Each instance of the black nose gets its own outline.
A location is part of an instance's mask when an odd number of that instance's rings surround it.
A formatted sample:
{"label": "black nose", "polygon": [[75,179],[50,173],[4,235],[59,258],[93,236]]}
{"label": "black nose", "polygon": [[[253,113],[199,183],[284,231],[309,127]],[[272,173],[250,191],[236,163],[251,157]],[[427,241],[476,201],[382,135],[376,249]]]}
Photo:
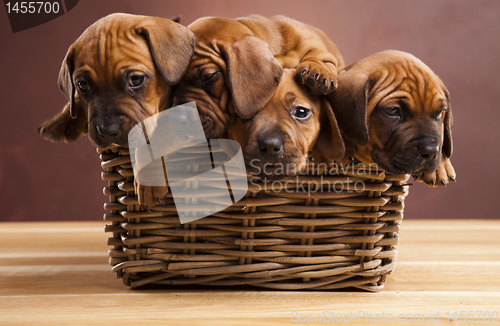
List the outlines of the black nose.
{"label": "black nose", "polygon": [[120,130],[121,124],[97,124],[96,127],[97,131],[101,137],[112,137],[117,136]]}
{"label": "black nose", "polygon": [[439,153],[440,147],[437,143],[433,141],[431,142],[421,142],[417,145],[419,152],[423,158],[427,159],[432,158]]}
{"label": "black nose", "polygon": [[262,154],[270,155],[276,155],[282,152],[283,148],[283,142],[281,138],[282,137],[274,136],[267,136],[269,137],[264,137],[258,141],[259,147],[260,150]]}

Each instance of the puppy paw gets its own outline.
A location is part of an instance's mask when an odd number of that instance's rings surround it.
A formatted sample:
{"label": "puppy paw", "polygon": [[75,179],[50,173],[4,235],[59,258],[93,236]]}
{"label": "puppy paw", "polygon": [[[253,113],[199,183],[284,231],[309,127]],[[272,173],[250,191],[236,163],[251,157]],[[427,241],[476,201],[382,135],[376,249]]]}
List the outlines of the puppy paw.
{"label": "puppy paw", "polygon": [[139,204],[147,210],[150,207],[160,204],[165,204],[169,202],[167,195],[169,191],[168,187],[160,186],[146,186],[136,183],[135,184],[135,190],[138,198]]}
{"label": "puppy paw", "polygon": [[417,181],[423,182],[427,184],[428,186],[432,187],[441,186],[445,186],[451,182],[456,182],[456,174],[454,169],[449,158],[444,158],[441,162],[436,170],[432,173],[424,172],[417,178]]}
{"label": "puppy paw", "polygon": [[333,73],[324,62],[306,61],[300,64],[296,69],[297,73],[297,77],[300,82],[305,85],[310,89],[311,93],[318,95],[324,94],[325,95],[335,90],[337,86],[337,82],[336,73]]}

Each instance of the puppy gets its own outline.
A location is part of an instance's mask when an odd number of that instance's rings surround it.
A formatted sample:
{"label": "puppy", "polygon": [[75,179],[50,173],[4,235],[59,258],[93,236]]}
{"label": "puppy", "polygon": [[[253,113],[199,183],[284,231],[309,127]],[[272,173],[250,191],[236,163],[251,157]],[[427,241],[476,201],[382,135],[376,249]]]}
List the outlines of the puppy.
{"label": "puppy", "polygon": [[175,103],[196,102],[207,138],[215,138],[225,135],[228,126],[236,117],[247,119],[252,117],[263,108],[273,95],[277,87],[283,68],[295,68],[300,82],[308,87],[310,91],[316,94],[326,94],[335,90],[337,70],[343,68],[344,62],[335,44],[323,33],[315,28],[283,16],[268,18],[254,15],[245,18],[233,19],[211,17],[198,19],[187,27],[198,37],[194,54],[186,74],[174,90]]}
{"label": "puppy", "polygon": [[331,107],[325,96],[314,95],[296,80],[296,69],[284,69],[280,82],[273,96],[263,109],[249,119],[236,118],[236,122],[228,125],[228,137],[239,142],[242,148],[248,172],[263,179],[277,179],[303,171],[306,166],[308,155],[311,151],[316,161],[333,160],[340,158],[344,153],[344,145]]}
{"label": "puppy", "polygon": [[[212,17],[200,18],[187,27],[196,35],[196,44],[193,56],[186,73],[174,90],[174,105],[195,101],[199,112],[206,138],[227,137],[227,127],[237,119],[250,119],[268,103],[277,88],[283,68],[296,68],[296,77],[314,94],[325,94],[335,90],[337,70],[344,67],[344,61],[336,45],[323,33],[315,28],[282,16],[276,16],[269,19],[255,15],[235,20],[224,18]],[[162,200],[146,199],[143,203],[139,196],[140,203],[152,206]],[[139,188],[149,193],[148,187],[140,185]]]}
{"label": "puppy", "polygon": [[185,27],[169,19],[118,13],[109,15],[95,22],[71,45],[63,61],[58,80],[61,89],[68,101],[62,112],[42,124],[38,129],[41,136],[53,142],[72,142],[87,132],[91,141],[98,149],[105,149],[113,145],[128,147],[128,133],[132,127],[146,118],[171,107],[171,89],[181,78],[187,68],[194,49],[195,35]]}
{"label": "puppy", "polygon": [[329,96],[337,120],[345,138],[346,148],[345,163],[349,155],[366,164],[375,163],[386,172],[398,174],[409,174],[431,186],[444,185],[456,179],[456,175],[450,160],[452,153],[452,115],[449,92],[436,74],[420,60],[408,53],[390,50],[374,54],[348,67],[338,75],[339,87],[336,92]]}

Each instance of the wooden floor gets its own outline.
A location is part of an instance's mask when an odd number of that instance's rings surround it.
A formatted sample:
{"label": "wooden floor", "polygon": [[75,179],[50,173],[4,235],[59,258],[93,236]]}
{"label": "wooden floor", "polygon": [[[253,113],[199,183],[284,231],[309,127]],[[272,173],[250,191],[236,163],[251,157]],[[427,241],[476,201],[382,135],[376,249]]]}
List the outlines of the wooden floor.
{"label": "wooden floor", "polygon": [[448,324],[500,325],[500,220],[441,221],[405,220],[403,224],[396,271],[390,277],[381,293],[351,292],[312,292],[267,291],[251,288],[223,289],[177,288],[173,290],[131,290],[115,277],[108,264],[106,240],[108,235],[103,232],[104,222],[23,223],[0,223],[0,325],[266,325],[288,325],[314,322],[328,324],[335,319],[356,325],[380,325],[397,323],[432,324]]}

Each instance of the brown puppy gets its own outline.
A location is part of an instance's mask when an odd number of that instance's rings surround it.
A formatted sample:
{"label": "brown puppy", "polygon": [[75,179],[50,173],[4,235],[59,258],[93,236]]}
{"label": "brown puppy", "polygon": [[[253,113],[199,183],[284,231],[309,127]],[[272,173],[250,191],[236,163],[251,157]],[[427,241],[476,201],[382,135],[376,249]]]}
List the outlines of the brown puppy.
{"label": "brown puppy", "polygon": [[[344,62],[335,44],[323,33],[315,28],[282,16],[273,17],[269,19],[256,15],[235,20],[226,18],[210,17],[198,19],[187,27],[197,36],[195,51],[186,73],[174,90],[174,105],[195,101],[207,138],[217,138],[226,135],[228,125],[234,122],[236,118],[249,119],[262,109],[273,95],[278,85],[283,68],[297,68],[296,74],[302,84],[306,85],[312,92],[325,94],[333,91],[336,86],[337,69],[343,68]],[[159,202],[160,198],[139,197],[140,203],[152,206]],[[149,187],[139,186],[139,191],[150,193]]]}
{"label": "brown puppy", "polygon": [[314,159],[323,160],[334,160],[343,156],[344,146],[331,106],[325,96],[314,95],[296,81],[296,69],[285,69],[278,86],[273,96],[263,109],[250,119],[237,118],[235,122],[228,125],[228,137],[239,142],[242,148],[248,172],[263,179],[275,179],[300,172],[305,168],[309,152],[313,152]]}
{"label": "brown puppy", "polygon": [[196,102],[207,138],[215,138],[224,135],[228,124],[237,116],[244,119],[251,118],[264,107],[274,94],[283,68],[296,68],[298,77],[301,83],[307,85],[312,92],[324,94],[331,92],[336,86],[337,69],[343,68],[344,62],[335,44],[323,33],[315,28],[283,16],[276,16],[268,19],[261,16],[251,16],[246,18],[234,19],[211,17],[199,19],[188,26],[197,37],[195,52],[186,74],[175,88],[174,97],[176,103]]}
{"label": "brown puppy", "polygon": [[338,122],[346,141],[346,157],[351,156],[366,164],[374,163],[387,172],[399,174],[410,174],[431,186],[444,185],[455,180],[456,175],[450,160],[452,153],[452,116],[449,93],[441,80],[423,63],[413,55],[403,52],[390,50],[374,54],[347,68],[339,74],[339,89],[330,98]]}
{"label": "brown puppy", "polygon": [[178,82],[186,70],[193,52],[195,37],[187,28],[169,19],[125,14],[112,14],[95,22],[71,45],[63,61],[59,76],[59,86],[69,101],[61,113],[41,125],[38,130],[41,136],[53,142],[71,142],[88,132],[90,140],[97,148],[104,149],[112,145],[128,147],[128,133],[133,126],[145,119],[171,106],[171,87]]}

